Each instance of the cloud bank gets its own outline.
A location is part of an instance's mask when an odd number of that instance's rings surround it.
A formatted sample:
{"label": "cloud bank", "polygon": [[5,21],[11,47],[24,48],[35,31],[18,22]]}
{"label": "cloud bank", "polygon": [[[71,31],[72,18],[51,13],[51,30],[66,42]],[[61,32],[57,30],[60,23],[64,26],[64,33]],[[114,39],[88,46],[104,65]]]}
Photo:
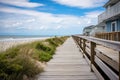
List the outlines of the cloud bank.
{"label": "cloud bank", "polygon": [[91,8],[103,6],[106,1],[107,0],[52,0],[55,2],[59,4],[68,6],[72,7],[85,8]]}
{"label": "cloud bank", "polygon": [[30,2],[27,0],[0,0],[0,3],[6,4],[14,6],[23,7],[33,8],[34,7],[44,6],[44,4],[36,3]]}
{"label": "cloud bank", "polygon": [[[80,16],[66,15],[56,14],[41,12],[30,10],[23,10],[15,8],[6,7],[2,7],[0,10],[1,12],[8,13],[18,14],[22,16],[18,16],[16,17],[18,18],[16,21],[16,18],[12,19],[11,21],[7,20],[2,21],[1,27],[2,26],[9,27],[13,28],[12,27],[16,28],[15,27],[18,29],[23,29],[24,26],[24,29],[28,29],[29,30],[33,28],[30,27],[35,26],[33,29],[50,29],[50,28],[55,29],[65,28],[72,27],[72,28],[77,27],[83,27],[89,25],[98,23],[97,22],[97,17],[102,11],[87,12],[84,16]],[[27,16],[31,16],[26,18],[28,19],[23,19],[23,18],[19,20],[19,18],[17,17],[24,17]],[[22,25],[22,28],[18,28],[18,26],[19,26]]]}
{"label": "cloud bank", "polygon": [[[5,13],[6,15],[0,17],[4,17],[0,20],[0,31],[6,32],[9,31],[13,32],[18,31],[26,31],[30,33],[39,31],[43,32],[42,31],[46,32],[53,31],[59,32],[60,30],[61,34],[62,34],[67,31],[67,32],[72,31],[70,32],[75,32],[77,29],[79,33],[79,29],[81,32],[83,28],[90,25],[97,24],[97,16],[103,12],[103,11],[96,10],[98,11],[85,12],[84,15],[77,16],[75,15],[56,14],[51,13],[32,10],[18,8],[14,7],[6,6],[2,6],[1,5],[0,12],[4,14]],[[85,1],[77,0],[51,0],[53,1],[60,4],[73,7],[84,8],[89,8],[98,7],[102,5],[104,1],[105,0],[83,0]],[[0,0],[0,3],[6,4],[19,7],[36,8],[34,7],[44,6],[45,4],[29,2],[29,0],[15,0],[17,1],[11,0]],[[7,16],[5,19],[4,16]]]}

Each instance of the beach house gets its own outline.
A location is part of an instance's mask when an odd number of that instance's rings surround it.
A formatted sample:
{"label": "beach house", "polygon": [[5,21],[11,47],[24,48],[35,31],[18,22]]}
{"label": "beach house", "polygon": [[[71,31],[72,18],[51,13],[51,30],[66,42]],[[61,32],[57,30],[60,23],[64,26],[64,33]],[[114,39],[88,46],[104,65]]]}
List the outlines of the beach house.
{"label": "beach house", "polygon": [[90,36],[91,31],[92,31],[95,26],[96,25],[90,25],[92,26],[88,26],[83,29],[83,35],[88,36]]}
{"label": "beach house", "polygon": [[[105,10],[106,9],[103,13],[98,16],[98,25],[101,24],[105,23],[103,24],[105,24],[104,27],[106,34],[105,32],[104,36],[103,33],[101,34],[102,35],[105,37],[103,38],[107,38],[105,39],[109,38],[111,40],[112,39],[113,40],[115,36],[117,40],[118,39],[120,35],[120,0],[109,0],[104,6]],[[101,36],[100,35],[99,33],[99,36],[98,35],[98,34],[97,32],[97,37],[98,37],[102,37],[101,38],[103,37]]]}
{"label": "beach house", "polygon": [[105,29],[105,23],[102,23],[94,26],[89,34],[91,35],[89,36],[95,36],[96,33],[102,33],[106,32]]}

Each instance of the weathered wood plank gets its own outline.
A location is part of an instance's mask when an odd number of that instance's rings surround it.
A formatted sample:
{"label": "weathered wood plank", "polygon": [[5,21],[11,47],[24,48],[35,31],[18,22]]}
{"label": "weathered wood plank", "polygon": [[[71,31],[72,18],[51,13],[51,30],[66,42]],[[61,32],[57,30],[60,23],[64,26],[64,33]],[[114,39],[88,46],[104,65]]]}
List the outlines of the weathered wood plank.
{"label": "weathered wood plank", "polygon": [[110,58],[102,53],[101,53],[97,50],[96,49],[96,54],[99,58],[105,62],[117,71],[119,71],[119,63]]}
{"label": "weathered wood plank", "polygon": [[107,56],[113,60],[117,62],[119,62],[119,52],[109,48],[103,46],[98,45],[96,46],[96,50],[97,50]]}
{"label": "weathered wood plank", "polygon": [[47,77],[47,75],[51,76],[49,75],[53,76],[58,75],[56,76],[61,75],[62,77],[62,75],[66,76],[64,75],[68,76],[66,75],[71,76],[73,75],[74,77],[74,75],[85,76],[83,75],[87,76],[85,75],[91,76],[89,75],[93,76],[95,74],[90,72],[88,73],[89,72],[79,71],[63,71],[65,72],[61,71],[57,72],[59,71],[52,71],[50,72],[44,72],[39,75],[43,76],[41,75],[46,75]]}
{"label": "weathered wood plank", "polygon": [[81,36],[81,38],[94,42],[97,44],[99,44],[105,46],[109,48],[111,48],[115,50],[120,51],[120,42],[112,41],[107,40],[103,39],[96,38],[92,37]]}
{"label": "weathered wood plank", "polygon": [[63,76],[58,75],[57,77],[57,75],[53,76],[43,76],[43,75],[37,80],[44,80],[42,79],[47,80],[52,79],[56,80],[60,79],[65,80],[96,80],[96,77],[95,76],[91,76],[90,74],[90,76],[88,75],[84,76],[86,75],[82,76],[78,75],[77,76],[75,75],[69,76],[65,76],[61,75]]}
{"label": "weathered wood plank", "polygon": [[91,62],[90,61],[86,55],[84,53],[84,56],[88,64],[90,65]]}
{"label": "weathered wood plank", "polygon": [[95,61],[99,66],[106,74],[108,76],[110,76],[108,77],[112,80],[118,80],[119,78],[111,69],[102,62],[99,58],[95,57]]}
{"label": "weathered wood plank", "polygon": [[[86,45],[82,47],[81,48],[83,51],[85,55],[87,51],[88,54],[89,52],[88,48],[89,48],[91,49],[90,54],[91,52],[91,56],[86,55],[88,56],[87,57],[91,59],[91,64],[93,64],[98,70],[99,68],[100,73],[104,73],[103,72],[107,75],[101,75],[105,78],[110,78],[112,80],[118,80],[118,79],[120,76],[120,71],[119,73],[120,69],[119,71],[120,67],[120,63],[119,65],[120,61],[120,55],[119,57],[120,53],[120,42],[112,41],[101,39],[96,38],[92,37],[82,36],[73,36],[74,39],[81,39],[83,42],[83,39],[86,43]],[[93,48],[92,50],[92,44],[88,45],[90,44],[86,42],[90,42],[96,44],[96,48],[95,49]],[[97,59],[95,59],[96,61],[94,64],[94,53],[97,55]],[[85,47],[86,46],[86,49]]]}
{"label": "weathered wood plank", "polygon": [[79,50],[77,47],[77,46],[74,42],[72,38],[69,38],[63,45],[58,48],[57,49],[57,50],[54,56],[52,57],[54,58],[47,63],[47,67],[45,68],[44,72],[39,75],[38,75],[36,80],[97,80],[97,78],[94,73],[90,71],[90,67],[86,61],[83,57],[83,55]]}
{"label": "weathered wood plank", "polygon": [[96,66],[92,65],[92,68],[99,80],[105,80],[99,72],[95,67]]}

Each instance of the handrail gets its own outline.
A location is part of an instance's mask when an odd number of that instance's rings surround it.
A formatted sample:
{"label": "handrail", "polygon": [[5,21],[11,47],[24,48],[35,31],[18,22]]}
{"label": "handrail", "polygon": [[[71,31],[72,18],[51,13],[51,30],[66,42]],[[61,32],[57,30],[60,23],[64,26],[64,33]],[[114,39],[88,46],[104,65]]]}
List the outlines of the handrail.
{"label": "handrail", "polygon": [[103,46],[114,49],[115,50],[120,51],[120,42],[113,41],[102,39],[92,37],[86,36],[80,36],[80,37],[89,41],[91,41],[97,44],[103,45]]}
{"label": "handrail", "polygon": [[[91,71],[94,71],[100,80],[102,79],[103,80],[109,79],[112,80],[120,80],[120,42],[107,40],[97,38],[85,36],[72,35],[74,36],[72,36],[73,38],[77,44],[80,50],[83,54],[84,57],[88,60],[90,60],[87,62],[89,62],[91,69]],[[98,47],[95,46],[99,46],[101,45],[105,47],[109,48],[115,52],[118,52],[119,57],[119,61],[115,61],[115,60],[110,58],[109,56],[104,54],[104,52],[103,52],[96,48]],[[88,44],[90,45],[87,45]]]}
{"label": "handrail", "polygon": [[98,33],[95,34],[95,37],[103,39],[116,41],[120,41],[120,31],[116,32],[110,32]]}

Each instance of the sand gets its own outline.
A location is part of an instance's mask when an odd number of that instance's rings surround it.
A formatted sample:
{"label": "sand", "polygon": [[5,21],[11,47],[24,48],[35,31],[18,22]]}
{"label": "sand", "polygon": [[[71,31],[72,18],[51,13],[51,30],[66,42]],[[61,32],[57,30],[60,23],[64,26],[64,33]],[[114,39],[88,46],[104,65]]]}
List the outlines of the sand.
{"label": "sand", "polygon": [[42,38],[29,38],[23,39],[25,38],[21,39],[17,39],[7,40],[1,40],[0,43],[0,52],[3,51],[5,51],[7,49],[20,44],[30,43],[35,41],[44,40],[49,38],[51,37],[44,37]]}

